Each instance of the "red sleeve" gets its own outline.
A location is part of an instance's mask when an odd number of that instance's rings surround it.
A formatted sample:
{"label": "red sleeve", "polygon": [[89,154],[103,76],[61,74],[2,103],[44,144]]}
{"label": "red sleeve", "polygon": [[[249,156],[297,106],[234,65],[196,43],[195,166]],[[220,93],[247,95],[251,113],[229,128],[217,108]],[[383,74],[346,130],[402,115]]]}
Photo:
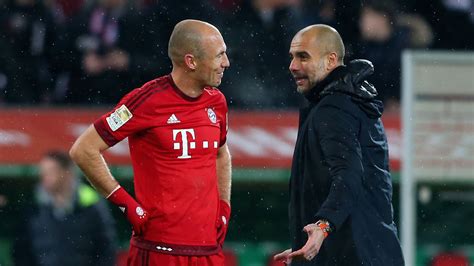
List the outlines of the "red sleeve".
{"label": "red sleeve", "polygon": [[134,90],[123,97],[114,109],[105,114],[94,122],[94,126],[100,136],[110,147],[114,145],[130,135],[143,130],[151,126],[149,118],[147,117],[145,104],[137,104],[142,103],[146,96],[143,89],[139,88]]}
{"label": "red sleeve", "polygon": [[221,93],[221,99],[217,109],[218,113],[220,117],[220,126],[221,130],[220,135],[220,146],[224,145],[226,143],[226,139],[228,130],[228,108],[225,96]]}

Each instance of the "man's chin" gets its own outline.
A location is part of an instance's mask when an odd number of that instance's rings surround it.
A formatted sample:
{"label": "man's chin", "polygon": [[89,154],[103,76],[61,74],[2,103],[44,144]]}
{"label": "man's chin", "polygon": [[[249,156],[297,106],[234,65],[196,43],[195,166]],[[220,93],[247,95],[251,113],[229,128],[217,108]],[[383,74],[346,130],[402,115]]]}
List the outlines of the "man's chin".
{"label": "man's chin", "polygon": [[221,81],[217,81],[213,82],[209,82],[207,85],[207,86],[212,87],[218,87],[221,83]]}
{"label": "man's chin", "polygon": [[297,86],[297,92],[299,92],[301,94],[305,94],[308,90],[309,89],[305,86]]}

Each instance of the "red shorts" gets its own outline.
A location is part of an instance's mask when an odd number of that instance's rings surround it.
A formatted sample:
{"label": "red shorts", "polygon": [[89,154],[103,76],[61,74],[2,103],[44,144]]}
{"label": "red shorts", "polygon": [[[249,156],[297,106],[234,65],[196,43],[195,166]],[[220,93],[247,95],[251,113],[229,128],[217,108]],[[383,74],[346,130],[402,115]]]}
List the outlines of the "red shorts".
{"label": "red shorts", "polygon": [[214,255],[204,256],[181,256],[165,254],[144,249],[138,248],[132,245],[130,247],[127,264],[129,266],[196,266],[223,266],[225,257],[222,252]]}

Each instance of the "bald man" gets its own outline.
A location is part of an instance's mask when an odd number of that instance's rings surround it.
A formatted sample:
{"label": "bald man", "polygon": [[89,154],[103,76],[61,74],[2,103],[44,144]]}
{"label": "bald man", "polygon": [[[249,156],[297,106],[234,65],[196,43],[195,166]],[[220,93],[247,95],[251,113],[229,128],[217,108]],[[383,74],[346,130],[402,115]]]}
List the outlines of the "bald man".
{"label": "bald man", "polygon": [[[88,178],[91,184],[105,197],[120,208],[132,225],[133,231],[128,262],[133,265],[223,265],[222,247],[227,229],[230,212],[231,164],[229,151],[226,142],[228,109],[224,95],[215,87],[220,85],[225,69],[229,67],[225,43],[217,28],[205,22],[194,20],[183,20],[176,25],[169,40],[169,54],[174,68],[170,74],[151,81],[127,94],[113,109],[94,122],[76,141],[70,151],[71,156]],[[127,137],[134,173],[135,199],[130,195],[112,176],[102,156],[102,152]]]}
{"label": "bald man", "polygon": [[295,266],[302,265],[353,266],[357,265],[392,266],[405,265],[397,235],[397,229],[393,220],[392,195],[392,183],[389,170],[388,147],[383,125],[380,119],[383,109],[382,103],[374,98],[378,93],[365,79],[375,71],[372,64],[365,60],[355,60],[344,66],[344,45],[340,36],[335,29],[326,25],[313,25],[299,31],[292,40],[290,50],[291,62],[289,68],[295,80],[297,90],[307,98],[309,105],[301,110],[298,136],[294,153],[290,182],[290,198],[289,211],[291,248],[275,255],[275,259]]}

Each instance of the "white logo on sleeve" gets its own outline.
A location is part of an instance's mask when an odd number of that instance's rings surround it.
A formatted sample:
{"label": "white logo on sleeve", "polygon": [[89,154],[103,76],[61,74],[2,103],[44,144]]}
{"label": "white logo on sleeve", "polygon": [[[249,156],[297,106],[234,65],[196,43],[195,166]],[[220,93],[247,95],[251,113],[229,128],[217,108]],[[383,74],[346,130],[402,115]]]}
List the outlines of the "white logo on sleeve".
{"label": "white logo on sleeve", "polygon": [[172,124],[179,123],[182,122],[178,120],[175,114],[172,114],[167,121],[167,124]]}
{"label": "white logo on sleeve", "polygon": [[118,129],[122,126],[134,116],[132,114],[125,105],[123,105],[118,108],[106,118],[107,123],[112,131],[116,131]]}

